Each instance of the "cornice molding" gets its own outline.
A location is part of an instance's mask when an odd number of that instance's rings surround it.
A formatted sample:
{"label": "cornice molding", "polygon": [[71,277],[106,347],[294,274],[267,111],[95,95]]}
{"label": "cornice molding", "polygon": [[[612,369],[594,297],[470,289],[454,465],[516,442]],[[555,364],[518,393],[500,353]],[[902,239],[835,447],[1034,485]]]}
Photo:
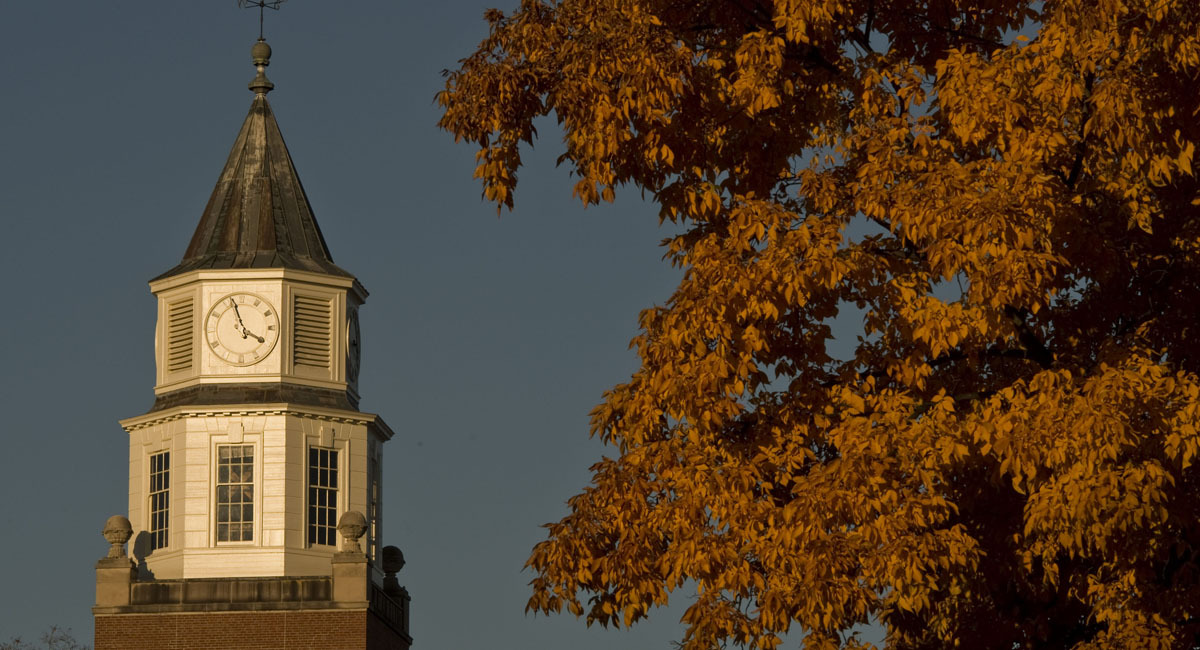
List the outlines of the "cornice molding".
{"label": "cornice molding", "polygon": [[269,415],[293,415],[318,420],[351,424],[361,424],[374,427],[386,441],[395,434],[379,415],[348,410],[324,408],[292,403],[275,403],[271,404],[239,404],[188,406],[178,406],[118,421],[123,429],[129,433],[167,422],[196,417],[260,416]]}
{"label": "cornice molding", "polygon": [[189,271],[181,274],[156,279],[149,282],[149,286],[152,292],[157,294],[198,282],[219,281],[281,280],[314,284],[349,290],[354,293],[361,303],[365,301],[369,293],[357,278],[337,276],[288,268],[252,268],[250,269],[202,269]]}

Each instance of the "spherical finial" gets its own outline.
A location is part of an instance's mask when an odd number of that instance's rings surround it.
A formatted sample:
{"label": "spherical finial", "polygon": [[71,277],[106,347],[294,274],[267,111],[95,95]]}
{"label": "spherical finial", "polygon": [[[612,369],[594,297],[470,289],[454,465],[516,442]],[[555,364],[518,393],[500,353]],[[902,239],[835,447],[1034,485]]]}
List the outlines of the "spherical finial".
{"label": "spherical finial", "polygon": [[397,546],[385,546],[382,551],[382,568],[385,573],[393,576],[402,569],[405,564],[405,560],[402,552]]}
{"label": "spherical finial", "polygon": [[252,47],[251,53],[253,62],[256,66],[260,65],[265,66],[269,65],[272,49],[263,39],[259,39]]}
{"label": "spherical finial", "polygon": [[351,510],[345,513],[340,517],[337,529],[342,536],[344,541],[344,550],[352,552],[363,552],[358,540],[364,535],[367,529],[367,521],[361,512]]}
{"label": "spherical finial", "polygon": [[125,516],[119,515],[115,515],[107,519],[102,532],[103,536],[111,545],[107,557],[112,558],[119,558],[124,556],[123,546],[132,536],[132,527],[129,521]]}
{"label": "spherical finial", "polygon": [[257,75],[248,85],[249,89],[257,94],[264,95],[274,88],[274,84],[265,76],[265,67],[269,65],[270,58],[272,51],[269,45],[261,37],[252,47],[252,60],[257,69]]}
{"label": "spherical finial", "polygon": [[404,592],[403,587],[400,586],[396,577],[396,573],[400,571],[405,564],[405,560],[400,548],[393,546],[385,546],[382,551],[382,567],[385,574],[383,584],[384,592],[392,596],[401,597]]}

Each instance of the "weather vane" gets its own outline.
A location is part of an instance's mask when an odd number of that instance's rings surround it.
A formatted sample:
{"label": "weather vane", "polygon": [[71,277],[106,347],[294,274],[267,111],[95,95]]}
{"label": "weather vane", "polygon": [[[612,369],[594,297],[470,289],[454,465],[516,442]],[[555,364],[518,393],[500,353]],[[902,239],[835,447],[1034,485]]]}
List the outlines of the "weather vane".
{"label": "weather vane", "polygon": [[263,23],[264,9],[269,8],[277,11],[286,0],[237,0],[238,7],[247,8],[257,7],[260,11],[260,35],[259,39],[263,41]]}

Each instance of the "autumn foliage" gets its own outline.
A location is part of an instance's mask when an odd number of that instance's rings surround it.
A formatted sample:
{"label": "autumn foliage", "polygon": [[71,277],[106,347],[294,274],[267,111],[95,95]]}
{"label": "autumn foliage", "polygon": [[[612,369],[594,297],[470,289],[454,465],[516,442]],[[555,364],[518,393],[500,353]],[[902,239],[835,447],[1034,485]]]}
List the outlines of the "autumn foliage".
{"label": "autumn foliage", "polygon": [[684,648],[801,645],[807,648],[858,647],[850,627],[872,620],[885,627],[888,648],[1191,648],[1200,646],[1200,190],[1192,165],[1200,131],[1200,4],[1192,0],[558,0],[525,0],[514,13],[489,12],[490,36],[447,77],[440,126],[479,147],[477,176],[490,200],[511,207],[523,143],[533,142],[536,117],[557,119],[577,197],[589,204],[610,200],[623,184],[639,188],[682,233],[665,243],[668,258],[685,272],[668,303],[642,311],[636,345],[641,367],[592,413],[592,430],[620,452],[595,464],[593,481],[531,554],[533,611],[571,611],[603,624],[632,624],[672,597],[686,601]]}

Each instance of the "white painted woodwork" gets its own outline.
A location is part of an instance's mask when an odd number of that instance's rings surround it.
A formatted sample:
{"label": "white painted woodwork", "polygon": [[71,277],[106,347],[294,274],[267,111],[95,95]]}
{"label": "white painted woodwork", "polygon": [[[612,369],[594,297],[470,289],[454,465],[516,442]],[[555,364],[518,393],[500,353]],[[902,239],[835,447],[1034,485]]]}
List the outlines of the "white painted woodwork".
{"label": "white painted woodwork", "polygon": [[[307,544],[308,449],[313,446],[338,449],[337,515],[353,509],[369,515],[368,453],[381,462],[380,445],[393,434],[376,415],[285,403],[172,407],[120,422],[129,434],[129,518],[135,533],[128,547],[142,570],[162,579],[193,578],[330,575],[330,559],[338,548]],[[347,319],[364,301],[367,293],[355,279],[288,269],[227,269],[192,271],[150,283],[158,301],[158,323],[155,334],[156,396],[203,384],[240,383],[287,383],[348,392],[357,401],[357,381],[346,381]],[[251,293],[271,303],[279,317],[280,334],[274,347],[257,364],[241,366],[226,362],[213,352],[206,340],[206,320],[215,303],[235,292]],[[254,540],[224,543],[216,540],[216,466],[219,445],[242,444],[254,446]],[[170,451],[168,546],[148,552],[149,456],[162,451]],[[311,305],[327,305],[328,317],[307,320],[299,337],[308,348],[296,352],[294,332],[297,297]],[[328,363],[296,363],[297,358],[310,361],[327,349]],[[377,538],[368,553],[375,558],[382,544]]]}
{"label": "white painted woodwork", "polygon": [[[155,335],[156,395],[199,384],[220,383],[279,382],[349,391],[354,397],[358,395],[357,378],[348,378],[346,370],[347,342],[347,320],[366,298],[366,290],[354,279],[287,269],[229,269],[191,272],[162,279],[150,284],[158,299],[158,322]],[[216,355],[207,343],[205,327],[208,315],[217,301],[234,292],[250,293],[263,297],[274,307],[280,318],[281,337],[264,359],[252,365],[241,366],[230,364]],[[312,321],[302,323],[302,340],[308,342],[307,350],[296,351],[295,300],[328,301],[330,314],[323,342],[314,340],[320,333]],[[193,331],[190,361],[185,366],[177,320],[185,314],[179,307],[190,301]],[[329,348],[328,364],[296,363],[297,359],[310,359],[315,346]]]}
{"label": "white painted woodwork", "polygon": [[[297,575],[329,575],[329,559],[338,548],[307,545],[307,463],[309,446],[321,446],[322,438],[339,451],[338,513],[368,510],[367,451],[391,437],[391,432],[377,416],[357,412],[266,404],[240,407],[180,407],[122,421],[130,436],[130,476],[129,515],[135,534],[130,546],[135,559],[158,578],[192,578]],[[254,540],[250,542],[216,542],[215,479],[217,447],[226,444],[250,444],[255,448]],[[171,452],[169,545],[146,556],[147,505],[149,497],[148,456],[166,450]]]}

